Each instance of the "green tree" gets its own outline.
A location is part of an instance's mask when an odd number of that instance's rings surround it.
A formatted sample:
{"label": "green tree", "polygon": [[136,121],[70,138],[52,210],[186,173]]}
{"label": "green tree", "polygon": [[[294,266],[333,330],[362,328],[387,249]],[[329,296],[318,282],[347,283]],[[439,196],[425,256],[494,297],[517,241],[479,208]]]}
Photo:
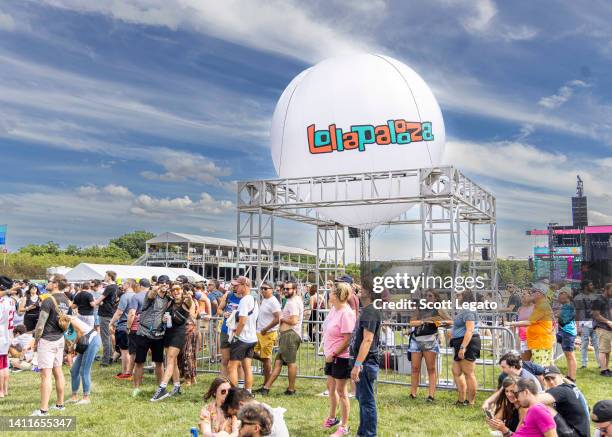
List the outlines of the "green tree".
{"label": "green tree", "polygon": [[51,254],[49,255],[57,255],[62,252],[59,245],[54,242],[50,241],[45,244],[35,245],[37,244],[30,244],[23,247],[19,249],[19,253],[28,254],[34,256]]}
{"label": "green tree", "polygon": [[68,255],[79,255],[81,249],[75,245],[68,245],[64,251],[65,254]]}
{"label": "green tree", "polygon": [[140,230],[125,234],[114,239],[110,240],[109,247],[114,245],[115,246],[122,249],[129,254],[130,257],[137,258],[144,254],[145,251],[146,241],[154,237],[155,235],[149,232]]}

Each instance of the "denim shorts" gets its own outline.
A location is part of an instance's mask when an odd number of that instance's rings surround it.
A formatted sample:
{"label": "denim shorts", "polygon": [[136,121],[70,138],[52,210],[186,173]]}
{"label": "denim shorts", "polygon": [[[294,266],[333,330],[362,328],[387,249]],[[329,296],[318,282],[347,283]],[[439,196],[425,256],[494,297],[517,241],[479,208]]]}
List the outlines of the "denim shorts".
{"label": "denim shorts", "polygon": [[428,352],[440,353],[440,349],[439,344],[437,337],[430,341],[418,341],[415,337],[411,337],[408,351],[409,353]]}
{"label": "denim shorts", "polygon": [[576,336],[570,334],[564,331],[560,330],[557,334],[557,342],[561,344],[563,352],[573,352],[575,349],[575,342]]}

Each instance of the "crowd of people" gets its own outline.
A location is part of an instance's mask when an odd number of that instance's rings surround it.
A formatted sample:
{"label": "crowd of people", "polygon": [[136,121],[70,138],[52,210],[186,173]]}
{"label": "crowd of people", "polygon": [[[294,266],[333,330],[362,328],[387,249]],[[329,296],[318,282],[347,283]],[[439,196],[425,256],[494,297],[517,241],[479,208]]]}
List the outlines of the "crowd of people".
{"label": "crowd of people", "polygon": [[[320,343],[325,359],[324,372],[327,378],[328,412],[321,422],[324,429],[336,428],[332,436],[348,435],[353,393],[359,404],[359,436],[377,436],[377,413],[375,389],[384,344],[395,341],[393,331],[389,340],[389,317],[373,303],[381,297],[365,279],[360,286],[347,274],[328,284],[325,296],[314,286],[304,288],[292,279],[277,285],[263,281],[255,291],[250,279],[241,275],[223,286],[216,280],[193,284],[184,276],[171,281],[167,276],[119,280],[114,272],[108,271],[104,279],[71,285],[62,275],[54,275],[43,288],[33,283],[0,277],[0,397],[8,396],[9,366],[16,371],[34,370],[40,373],[40,406],[32,415],[45,416],[52,410],[65,410],[63,365],[70,365],[71,393],[65,403],[86,404],[91,403],[91,369],[96,360],[104,368],[119,360],[121,369],[115,378],[132,382],[132,397],[141,398],[145,363],[152,363],[157,386],[149,401],[158,402],[181,394],[184,386],[195,385],[198,355],[204,346],[209,348],[211,362],[219,357],[220,373],[207,391],[197,427],[204,436],[287,435],[282,408],[273,408],[263,402],[286,365],[287,375],[286,396],[295,396],[300,348],[304,340]],[[520,350],[508,352],[501,357],[498,390],[482,404],[488,426],[499,435],[533,436],[590,435],[589,418],[598,424],[602,436],[612,432],[610,412],[612,401],[600,401],[590,411],[576,380],[575,346],[581,345],[583,367],[587,363],[588,342],[592,342],[602,377],[610,376],[609,360],[612,325],[612,283],[596,294],[590,281],[585,281],[576,296],[568,286],[538,283],[527,289],[510,288],[505,325],[518,331]],[[404,326],[412,368],[409,399],[417,399],[423,360],[428,373],[427,402],[436,402],[437,363],[443,341],[453,352],[452,372],[457,391],[457,406],[475,405],[477,391],[476,364],[481,355],[481,331],[488,329],[473,306],[464,305],[452,314],[442,309],[420,309],[411,313]],[[565,376],[554,364],[554,346],[558,341],[568,364]],[[261,362],[263,386],[253,389],[253,359]],[[461,305],[480,300],[470,289],[458,294]],[[436,290],[423,290],[422,298],[433,304],[443,300]],[[201,319],[214,336],[202,336]],[[53,385],[56,393],[55,405],[49,406]]]}

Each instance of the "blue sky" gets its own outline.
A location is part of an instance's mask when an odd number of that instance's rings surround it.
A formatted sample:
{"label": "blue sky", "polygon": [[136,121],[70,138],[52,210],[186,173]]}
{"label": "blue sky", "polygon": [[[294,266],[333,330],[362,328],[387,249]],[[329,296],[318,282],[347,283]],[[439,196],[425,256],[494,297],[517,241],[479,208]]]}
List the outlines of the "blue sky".
{"label": "blue sky", "polygon": [[[278,97],[292,78],[305,68],[328,57],[357,50],[389,54],[414,68],[433,89],[444,115],[447,132],[446,160],[492,191],[498,199],[499,255],[528,256],[531,241],[523,232],[551,221],[570,222],[570,199],[578,172],[585,181],[592,224],[612,224],[612,74],[612,4],[606,1],[576,2],[505,2],[489,0],[367,1],[272,1],[134,0],[112,1],[84,0],[0,1],[0,222],[9,224],[8,246],[12,250],[30,242],[54,241],[84,245],[102,243],[116,235],[136,229],[201,233],[232,238],[235,234],[234,180],[276,177],[268,148],[270,120]],[[379,228],[374,232],[374,255],[386,258],[406,258],[416,255],[420,247],[414,231]],[[279,222],[277,242],[313,248],[314,230]]]}

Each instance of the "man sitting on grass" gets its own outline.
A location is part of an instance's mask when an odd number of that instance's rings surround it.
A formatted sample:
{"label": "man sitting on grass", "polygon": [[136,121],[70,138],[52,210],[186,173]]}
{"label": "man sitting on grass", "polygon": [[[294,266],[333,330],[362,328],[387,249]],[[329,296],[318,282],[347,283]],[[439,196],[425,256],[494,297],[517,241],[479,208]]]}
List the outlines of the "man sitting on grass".
{"label": "man sitting on grass", "polygon": [[546,407],[539,402],[537,397],[538,389],[535,383],[532,379],[520,378],[517,384],[517,396],[521,407],[528,409],[522,423],[517,429],[516,433],[509,432],[504,437],[511,435],[515,437],[557,437],[556,425],[552,415]]}
{"label": "man sitting on grass", "polygon": [[[542,392],[542,387],[539,380],[535,375],[525,368],[524,363],[516,352],[508,352],[501,357],[499,361],[500,370],[502,371],[498,379],[498,390],[485,400],[482,406],[483,410],[491,410],[497,401],[503,390],[502,385],[504,379],[508,376],[514,376],[518,378],[523,378],[533,380],[538,392]],[[533,363],[528,363],[542,370],[537,373],[542,373],[545,369]]]}
{"label": "man sitting on grass", "polygon": [[574,431],[576,436],[583,437],[588,437],[590,434],[589,421],[589,411],[587,403],[583,395],[577,387],[570,381],[565,381],[562,376],[561,371],[555,366],[550,366],[545,368],[544,378],[547,391],[537,395],[538,402],[554,407],[557,412]]}
{"label": "man sitting on grass", "polygon": [[591,415],[591,419],[595,425],[597,432],[595,436],[596,437],[612,436],[612,400],[603,400],[598,402],[593,406],[593,410]]}

